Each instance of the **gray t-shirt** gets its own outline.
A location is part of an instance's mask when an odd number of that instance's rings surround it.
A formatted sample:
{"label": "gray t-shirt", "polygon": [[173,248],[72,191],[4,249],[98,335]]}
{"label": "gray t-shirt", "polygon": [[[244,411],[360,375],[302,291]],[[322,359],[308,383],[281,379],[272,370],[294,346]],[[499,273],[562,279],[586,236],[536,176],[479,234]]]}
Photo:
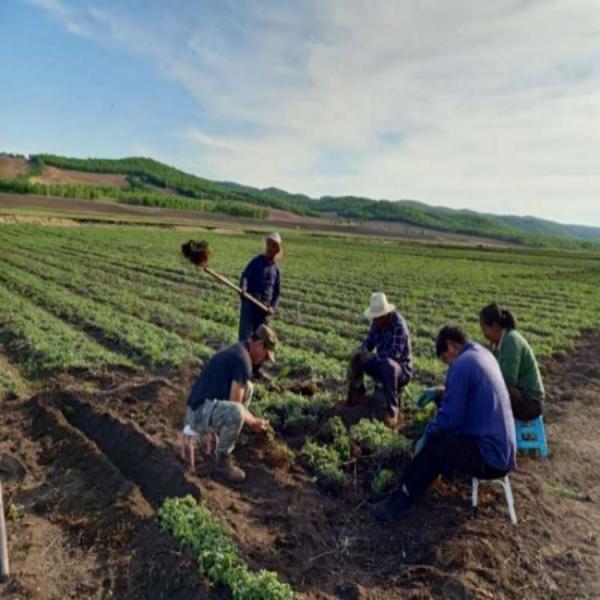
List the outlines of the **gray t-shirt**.
{"label": "gray t-shirt", "polygon": [[213,399],[228,400],[232,382],[236,381],[243,386],[250,380],[252,372],[252,365],[247,341],[242,341],[221,350],[214,354],[205,365],[200,375],[194,384],[188,398],[187,405],[193,410],[197,410],[206,399]]}

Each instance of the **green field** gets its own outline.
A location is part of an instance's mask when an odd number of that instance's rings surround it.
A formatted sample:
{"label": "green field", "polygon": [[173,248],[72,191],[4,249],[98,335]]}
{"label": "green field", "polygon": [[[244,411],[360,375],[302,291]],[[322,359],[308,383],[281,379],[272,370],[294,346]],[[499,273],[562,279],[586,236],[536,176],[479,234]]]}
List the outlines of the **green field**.
{"label": "green field", "polygon": [[[383,431],[346,430],[328,421],[343,398],[347,358],[369,327],[361,315],[372,291],[383,289],[406,317],[413,336],[416,376],[405,395],[408,408],[421,387],[443,381],[444,365],[434,357],[433,342],[439,327],[450,319],[462,323],[474,338],[481,339],[477,317],[480,307],[495,300],[514,310],[520,327],[539,357],[568,352],[582,330],[599,327],[600,301],[600,265],[595,254],[488,250],[410,245],[387,240],[290,233],[285,235],[286,256],[282,266],[283,291],[279,314],[272,323],[281,340],[273,385],[260,387],[256,411],[269,418],[278,432],[302,425],[308,437],[302,451],[318,476],[343,484],[343,474],[337,467],[348,457],[348,440],[368,446],[375,455],[390,442]],[[248,260],[261,249],[261,232],[219,234],[144,227],[86,227],[63,228],[20,224],[2,226],[0,238],[0,338],[6,363],[31,387],[39,386],[68,371],[80,377],[115,369],[168,374],[184,364],[198,364],[219,347],[236,340],[239,300],[229,291],[181,259],[178,247],[191,236],[208,240],[213,250],[212,267],[235,281]],[[310,398],[286,389],[296,379],[316,385],[317,394]],[[326,422],[330,445],[317,445],[311,435]],[[4,391],[14,388],[14,375],[4,374],[0,382]],[[427,416],[415,412],[410,414],[417,424]],[[395,450],[406,453],[408,446],[402,441]]]}
{"label": "green field", "polygon": [[[282,342],[278,365],[283,376],[300,368],[315,378],[343,379],[347,356],[368,329],[361,315],[371,292],[383,289],[406,317],[412,332],[418,384],[427,384],[442,376],[443,366],[434,358],[432,342],[439,327],[448,320],[461,321],[475,338],[480,338],[477,313],[486,302],[497,300],[514,310],[524,333],[540,357],[567,350],[582,329],[598,326],[600,267],[594,255],[496,251],[412,246],[386,241],[294,234],[286,236],[286,258],[282,265],[283,291],[280,313],[273,324]],[[150,228],[104,227],[57,228],[28,225],[2,226],[0,280],[2,335],[10,360],[16,362],[27,378],[39,379],[73,366],[96,368],[113,365],[132,365],[149,370],[173,367],[194,356],[203,359],[214,349],[236,339],[239,300],[226,289],[179,258],[179,246],[191,234]],[[203,232],[194,235],[209,240],[213,249],[212,267],[235,281],[248,260],[261,249],[260,234],[221,235]]]}

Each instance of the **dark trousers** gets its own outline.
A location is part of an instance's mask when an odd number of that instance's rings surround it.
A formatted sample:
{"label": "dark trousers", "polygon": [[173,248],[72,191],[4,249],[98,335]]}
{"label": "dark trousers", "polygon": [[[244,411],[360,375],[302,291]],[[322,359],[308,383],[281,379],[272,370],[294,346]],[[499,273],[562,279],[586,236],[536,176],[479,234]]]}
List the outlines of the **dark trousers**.
{"label": "dark trousers", "polygon": [[517,387],[509,387],[508,389],[510,397],[511,405],[514,418],[519,420],[530,421],[538,418],[542,413],[542,403],[539,398],[533,397],[528,394],[523,390]]}
{"label": "dark trousers", "polygon": [[[493,479],[503,477],[508,471],[495,469],[487,464],[481,454],[476,438],[457,434],[450,432],[439,432],[429,436],[422,450],[407,466],[402,477],[402,482],[406,487],[411,498],[415,501],[423,495],[426,490],[439,474],[451,480],[458,473],[466,474],[481,479]],[[402,492],[398,490],[394,495],[398,495]]]}
{"label": "dark trousers", "polygon": [[408,384],[409,380],[401,366],[398,362],[390,358],[382,359],[373,356],[364,363],[359,364],[357,376],[358,375],[362,381],[362,374],[366,373],[376,381],[382,382],[386,401],[386,407],[389,413],[396,415],[399,409],[398,394],[400,388]]}
{"label": "dark trousers", "polygon": [[[268,323],[268,316],[265,312],[248,300],[242,300],[240,310],[240,318],[238,340],[242,341],[250,338],[252,334],[256,331],[261,324]],[[258,377],[261,372],[261,365],[253,365],[253,376]]]}
{"label": "dark trousers", "polygon": [[262,323],[268,323],[268,316],[265,312],[248,300],[241,300],[238,340],[241,341],[248,339]]}

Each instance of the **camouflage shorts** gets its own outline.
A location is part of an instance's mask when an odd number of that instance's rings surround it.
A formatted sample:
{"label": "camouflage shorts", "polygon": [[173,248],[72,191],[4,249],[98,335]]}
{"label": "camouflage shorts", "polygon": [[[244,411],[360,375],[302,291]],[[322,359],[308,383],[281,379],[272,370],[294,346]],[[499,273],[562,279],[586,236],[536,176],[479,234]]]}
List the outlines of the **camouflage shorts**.
{"label": "camouflage shorts", "polygon": [[207,433],[217,433],[219,437],[217,452],[228,454],[232,452],[244,422],[245,409],[251,402],[253,391],[253,386],[249,381],[246,391],[243,404],[226,400],[206,400],[196,411],[188,407],[185,422],[188,426],[200,435]]}

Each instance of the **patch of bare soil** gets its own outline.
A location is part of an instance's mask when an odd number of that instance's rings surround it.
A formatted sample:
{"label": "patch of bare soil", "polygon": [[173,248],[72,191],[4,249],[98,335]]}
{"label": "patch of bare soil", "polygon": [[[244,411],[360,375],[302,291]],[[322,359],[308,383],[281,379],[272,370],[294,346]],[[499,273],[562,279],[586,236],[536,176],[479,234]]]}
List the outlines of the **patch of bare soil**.
{"label": "patch of bare soil", "polygon": [[28,161],[24,158],[20,157],[13,157],[6,155],[0,154],[0,179],[12,179],[21,174],[27,173],[29,169]]}
{"label": "patch of bare soil", "polygon": [[58,168],[51,166],[45,166],[42,172],[42,174],[31,178],[31,181],[46,184],[65,184],[88,185],[111,187],[124,187],[127,183],[127,179],[125,175],[119,174],[114,174],[85,172]]}
{"label": "patch of bare soil", "polygon": [[113,381],[90,393],[76,381],[28,401],[16,400],[0,405],[0,452],[19,458],[27,469],[24,478],[6,483],[5,506],[17,506],[17,517],[8,522],[14,578],[0,588],[0,596],[14,598],[88,597],[93,598],[187,598],[212,593],[198,578],[191,554],[159,530],[154,519],[155,509],[166,496],[190,493],[203,498],[230,531],[251,567],[275,569],[303,598],[599,598],[600,583],[600,441],[597,432],[600,421],[600,336],[591,334],[581,338],[575,351],[566,359],[548,361],[543,367],[548,395],[545,418],[551,456],[547,459],[521,457],[518,471],[511,476],[519,525],[510,525],[502,492],[489,486],[481,490],[478,514],[470,508],[470,482],[437,483],[411,520],[391,525],[376,524],[368,511],[369,492],[359,484],[338,495],[321,493],[300,465],[290,465],[274,456],[267,443],[244,433],[234,453],[249,476],[241,486],[228,486],[211,477],[211,461],[200,457],[196,475],[189,475],[178,457],[177,446],[191,374],[175,384],[160,379]]}
{"label": "patch of bare soil", "polygon": [[76,227],[81,225],[77,220],[64,218],[47,217],[27,215],[0,215],[0,223],[3,224],[32,223],[42,225],[68,227]]}

